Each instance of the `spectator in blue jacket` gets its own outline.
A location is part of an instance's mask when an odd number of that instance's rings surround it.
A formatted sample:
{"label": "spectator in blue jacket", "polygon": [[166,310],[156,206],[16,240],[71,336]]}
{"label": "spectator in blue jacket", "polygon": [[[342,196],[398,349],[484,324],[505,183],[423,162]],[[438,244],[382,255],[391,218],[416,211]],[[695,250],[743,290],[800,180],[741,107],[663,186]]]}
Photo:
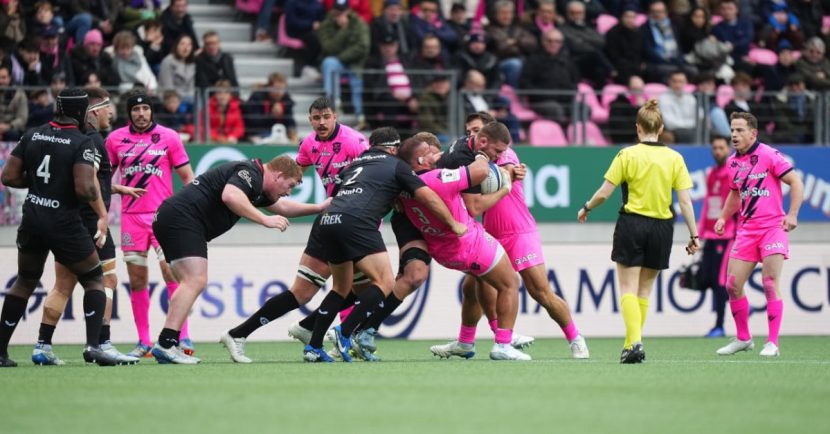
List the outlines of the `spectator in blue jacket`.
{"label": "spectator in blue jacket", "polygon": [[646,63],[646,75],[649,82],[665,82],[669,74],[680,69],[688,77],[696,77],[698,72],[697,68],[686,63],[683,58],[683,53],[680,48],[677,29],[668,17],[666,4],[661,0],[657,0],[649,5],[649,19],[640,28],[643,35],[644,51]]}
{"label": "spectator in blue jacket", "polygon": [[416,46],[421,46],[423,40],[426,35],[431,34],[435,35],[441,41],[442,51],[447,57],[457,49],[458,40],[458,36],[453,27],[448,24],[440,14],[439,5],[437,0],[423,0],[417,6],[417,13],[413,12],[410,16],[409,22]]}
{"label": "spectator in blue jacket", "polygon": [[723,0],[719,11],[724,20],[712,28],[712,33],[718,40],[731,43],[733,47],[731,55],[736,64],[742,63],[748,54],[750,46],[754,36],[754,33],[751,21],[747,19],[739,17],[738,3],[734,0]]}
{"label": "spectator in blue jacket", "polygon": [[796,49],[801,49],[804,44],[804,36],[799,18],[790,10],[787,3],[782,0],[768,2],[769,7],[763,8],[769,12],[765,17],[766,22],[762,29],[759,39],[759,45],[768,48],[772,50],[776,50],[780,42],[786,40]]}

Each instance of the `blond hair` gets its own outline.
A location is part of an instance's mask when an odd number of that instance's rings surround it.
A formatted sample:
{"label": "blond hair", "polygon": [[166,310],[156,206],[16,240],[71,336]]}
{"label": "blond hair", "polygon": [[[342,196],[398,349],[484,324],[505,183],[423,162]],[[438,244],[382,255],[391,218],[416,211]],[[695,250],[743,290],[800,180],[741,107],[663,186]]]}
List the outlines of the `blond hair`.
{"label": "blond hair", "polygon": [[637,112],[636,124],[639,125],[645,134],[658,134],[663,126],[663,119],[657,99],[651,98]]}

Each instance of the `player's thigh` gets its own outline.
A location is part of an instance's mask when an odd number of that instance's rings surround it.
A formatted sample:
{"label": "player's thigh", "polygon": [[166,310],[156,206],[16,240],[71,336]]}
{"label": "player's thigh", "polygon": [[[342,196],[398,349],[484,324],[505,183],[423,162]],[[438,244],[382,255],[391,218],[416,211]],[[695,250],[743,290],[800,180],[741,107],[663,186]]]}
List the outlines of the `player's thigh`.
{"label": "player's thigh", "polygon": [[64,265],[63,265],[55,261],[55,285],[53,290],[66,296],[70,296],[78,282],[77,275]]}
{"label": "player's thigh", "polygon": [[391,267],[388,252],[383,251],[367,255],[355,262],[355,268],[364,274],[372,283],[380,288],[383,292],[388,294],[392,289],[394,285],[394,276]]}
{"label": "player's thigh", "polygon": [[506,255],[502,254],[490,271],[480,276],[479,276],[482,281],[493,287],[498,291],[518,291],[519,283],[518,278],[512,267],[510,262]]}
{"label": "player's thigh", "polygon": [[637,294],[639,289],[639,278],[642,267],[638,266],[629,266],[621,263],[617,263],[617,273],[620,289],[620,293],[624,295],[627,294]]}
{"label": "player's thigh", "polygon": [[180,258],[172,260],[171,267],[180,279],[180,288],[187,288],[190,290],[196,290],[201,291],[205,286],[207,282],[208,264],[207,258],[195,256]]}
{"label": "player's thigh", "polygon": [[642,267],[640,271],[638,292],[638,297],[643,298],[649,298],[650,295],[654,287],[655,280],[659,274],[660,270],[658,270],[646,267]]}
{"label": "player's thigh", "polygon": [[755,268],[757,262],[752,262],[732,257],[729,260],[727,271],[727,288],[731,287],[737,289],[742,290],[749,277]]}
{"label": "player's thigh", "polygon": [[332,290],[345,298],[351,290],[354,277],[354,264],[350,261],[334,264],[330,264],[333,282],[332,286]]}

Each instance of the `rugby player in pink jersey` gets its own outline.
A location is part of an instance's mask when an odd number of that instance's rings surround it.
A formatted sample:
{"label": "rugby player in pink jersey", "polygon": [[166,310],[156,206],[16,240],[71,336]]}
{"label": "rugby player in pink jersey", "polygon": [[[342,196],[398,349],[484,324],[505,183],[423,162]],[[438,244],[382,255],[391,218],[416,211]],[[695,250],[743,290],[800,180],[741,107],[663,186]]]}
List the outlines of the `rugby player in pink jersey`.
{"label": "rugby player in pink jersey", "polygon": [[[135,357],[148,357],[152,348],[149,321],[150,295],[148,285],[147,252],[152,247],[156,252],[170,298],[179,286],[152,231],[153,216],[163,201],[173,193],[172,174],[174,170],[185,185],[195,178],[187,155],[177,132],[156,123],[153,119],[152,101],[142,90],[130,91],[126,96],[126,107],[129,118],[129,124],[110,133],[106,141],[106,148],[114,171],[118,170],[122,184],[129,187],[146,189],[146,193],[140,197],[123,196],[121,214],[121,245],[128,272],[132,310],[139,338],[138,345],[127,355]],[[193,353],[193,347],[186,324],[181,329],[182,348],[189,354]]]}
{"label": "rugby player in pink jersey", "polygon": [[[731,355],[741,351],[748,351],[754,348],[748,324],[749,303],[744,292],[744,286],[758,262],[762,262],[762,283],[767,301],[768,339],[759,355],[766,357],[779,357],[778,337],[783,311],[780,288],[780,278],[783,262],[789,256],[787,232],[794,230],[797,226],[797,216],[803,200],[803,182],[793,170],[793,165],[777,150],[757,140],[758,130],[758,121],[751,113],[737,112],[731,115],[731,139],[736,151],[726,162],[730,174],[729,185],[731,190],[715,227],[717,234],[723,234],[728,219],[738,212],[738,224],[736,237],[730,253],[726,283],[730,306],[736,326],[737,336],[732,342],[716,351],[720,355]],[[781,181],[790,186],[790,204],[788,213],[784,214]]]}
{"label": "rugby player in pink jersey", "polygon": [[[550,289],[536,221],[527,207],[524,196],[524,184],[516,178],[510,193],[487,209],[482,209],[484,228],[497,239],[505,249],[515,271],[519,273],[531,297],[543,306],[551,317],[561,328],[569,344],[573,358],[582,359],[589,358],[589,350],[572,317],[567,303]],[[497,319],[495,307],[496,291],[488,285],[478,282],[467,275],[462,284],[462,321],[458,339],[447,344],[430,347],[433,353],[441,357],[458,356],[468,358],[474,354],[476,326],[484,313],[487,317],[492,330]],[[466,128],[468,136],[476,135],[491,118],[485,112],[467,118]],[[499,166],[511,170],[515,167],[523,167],[514,151],[508,147],[500,156],[497,162]],[[522,348],[533,342],[531,338],[521,341],[514,341],[514,346]]]}
{"label": "rugby player in pink jersey", "polygon": [[[531,360],[530,356],[512,347],[512,331],[518,311],[518,292],[519,282],[501,245],[469,213],[460,192],[480,183],[488,177],[490,157],[497,157],[480,151],[472,164],[454,169],[435,169],[439,155],[432,152],[429,146],[420,141],[409,140],[402,147],[398,156],[408,162],[424,182],[439,195],[446,204],[454,218],[468,227],[467,233],[459,238],[432,214],[410,198],[403,195],[401,199],[403,209],[410,220],[423,234],[430,254],[436,261],[446,267],[464,272],[491,285],[497,290],[496,307],[498,322],[496,330],[495,344],[490,353],[491,360]],[[510,141],[509,131],[501,123],[490,123],[477,134],[477,139],[485,148],[488,141],[506,144]],[[511,188],[509,182],[505,190]]]}

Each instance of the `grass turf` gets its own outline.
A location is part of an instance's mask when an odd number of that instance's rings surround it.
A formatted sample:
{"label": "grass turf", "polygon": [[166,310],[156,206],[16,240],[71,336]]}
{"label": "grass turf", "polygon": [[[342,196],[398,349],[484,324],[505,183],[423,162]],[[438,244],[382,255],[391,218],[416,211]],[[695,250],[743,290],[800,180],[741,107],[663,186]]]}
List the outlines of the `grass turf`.
{"label": "grass turf", "polygon": [[756,337],[756,351],[720,358],[714,352],[726,339],[646,339],[647,363],[640,365],[619,365],[620,339],[590,339],[591,361],[572,361],[563,340],[541,340],[528,350],[534,362],[493,362],[487,359],[491,342],[480,339],[477,356],[471,360],[433,358],[427,348],[436,342],[379,340],[380,363],[305,364],[301,360],[301,346],[296,343],[251,343],[246,351],[256,362],[250,365],[233,365],[219,344],[198,344],[199,366],[160,366],[150,358],[133,367],[102,368],[83,365],[80,346],[56,346],[56,353],[68,362],[64,367],[35,367],[30,362],[31,347],[11,347],[11,355],[21,367],[0,370],[0,390],[4,399],[0,409],[0,431],[7,433],[39,432],[176,433],[320,432],[449,433],[524,432],[659,433],[828,432],[827,405],[830,400],[830,337],[783,337],[781,358],[763,361],[758,355],[763,339]]}

